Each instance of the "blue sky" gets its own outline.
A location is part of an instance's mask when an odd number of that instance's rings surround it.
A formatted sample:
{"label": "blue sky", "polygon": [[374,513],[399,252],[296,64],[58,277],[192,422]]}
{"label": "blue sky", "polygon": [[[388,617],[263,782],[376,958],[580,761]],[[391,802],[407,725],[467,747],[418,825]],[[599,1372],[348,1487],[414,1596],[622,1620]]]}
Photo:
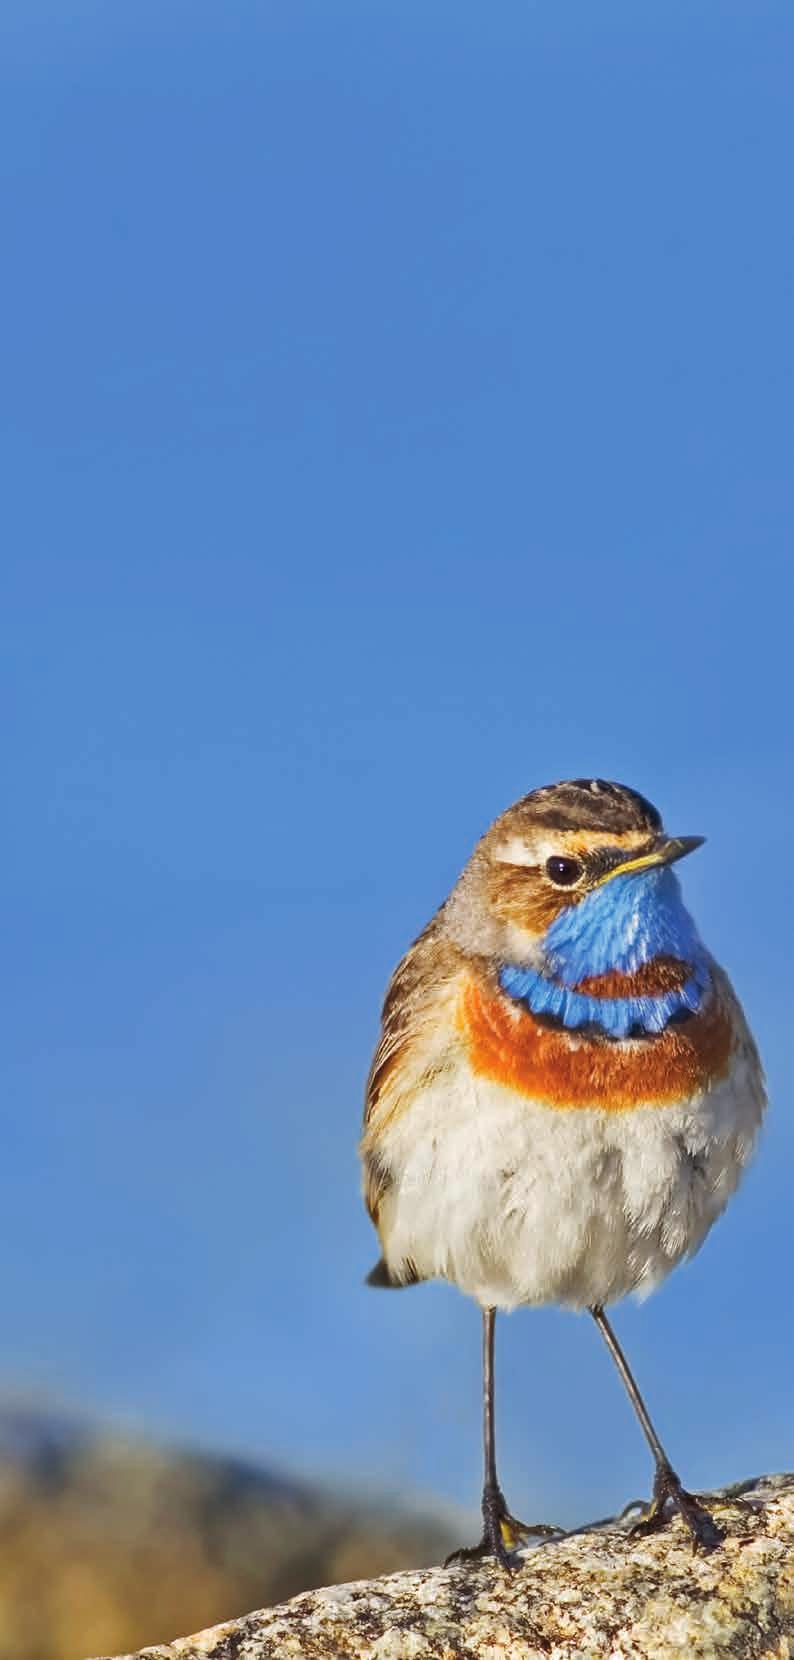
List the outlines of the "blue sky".
{"label": "blue sky", "polygon": [[[109,1421],[239,1451],[296,1470],[475,1505],[479,1486],[478,1324],[476,1310],[443,1286],[390,1298],[363,1289],[375,1244],[359,1202],[355,1149],[363,1088],[385,979],[497,810],[536,784],[590,772],[626,780],[658,802],[672,831],[709,837],[682,877],[703,934],[734,976],[762,1045],[774,1105],[754,1171],[699,1257],[644,1307],[623,1306],[615,1318],[682,1473],[694,1485],[792,1465],[790,934],[792,394],[791,7],[781,4],[385,0],[12,4],[0,20],[0,168],[4,230],[2,685],[5,739],[2,868],[5,951],[2,1378],[7,1386],[87,1407]],[[582,1520],[647,1488],[646,1452],[589,1324],[553,1310],[513,1316],[500,1333],[499,1411],[504,1485],[514,1509]]]}

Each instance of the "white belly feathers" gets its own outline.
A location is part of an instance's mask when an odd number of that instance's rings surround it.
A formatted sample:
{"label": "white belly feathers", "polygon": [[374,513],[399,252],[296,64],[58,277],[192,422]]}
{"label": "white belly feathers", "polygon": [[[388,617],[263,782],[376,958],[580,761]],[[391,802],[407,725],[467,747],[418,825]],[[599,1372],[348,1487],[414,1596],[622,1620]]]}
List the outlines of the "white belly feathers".
{"label": "white belly feathers", "polygon": [[753,1059],[739,1048],[725,1077],[704,1093],[672,1106],[647,1105],[622,1112],[593,1108],[561,1109],[538,1104],[508,1087],[473,1074],[464,1060],[434,1077],[384,1133],[380,1150],[393,1178],[379,1215],[379,1229],[389,1267],[399,1276],[402,1264],[413,1264],[419,1277],[445,1277],[483,1305],[508,1310],[522,1304],[557,1302],[575,1308],[609,1303],[633,1290],[642,1295],[652,1290],[683,1256],[696,1250],[733,1192],[751,1152],[763,1105],[763,1092]]}

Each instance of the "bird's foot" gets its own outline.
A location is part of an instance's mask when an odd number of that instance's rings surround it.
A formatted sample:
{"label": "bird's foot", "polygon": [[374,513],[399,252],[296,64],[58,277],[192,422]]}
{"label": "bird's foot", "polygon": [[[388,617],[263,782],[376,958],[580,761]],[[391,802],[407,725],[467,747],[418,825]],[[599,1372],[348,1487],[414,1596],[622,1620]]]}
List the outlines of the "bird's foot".
{"label": "bird's foot", "polygon": [[725,1533],[698,1498],[684,1489],[678,1477],[668,1464],[659,1464],[654,1480],[652,1501],[644,1516],[630,1529],[630,1537],[635,1538],[650,1535],[664,1528],[675,1510],[681,1515],[692,1536],[695,1550],[712,1551],[724,1540]]}
{"label": "bird's foot", "polygon": [[457,1563],[469,1563],[482,1560],[490,1556],[496,1559],[505,1571],[512,1572],[515,1565],[508,1554],[513,1551],[528,1537],[552,1538],[564,1531],[548,1523],[527,1524],[517,1519],[508,1511],[501,1489],[497,1487],[484,1489],[482,1502],[483,1536],[478,1545],[459,1549],[451,1553],[445,1560],[444,1567]]}
{"label": "bird's foot", "polygon": [[760,1516],[766,1507],[763,1499],[750,1499],[729,1493],[714,1497],[710,1501],[713,1509],[718,1510],[737,1511],[747,1516]]}

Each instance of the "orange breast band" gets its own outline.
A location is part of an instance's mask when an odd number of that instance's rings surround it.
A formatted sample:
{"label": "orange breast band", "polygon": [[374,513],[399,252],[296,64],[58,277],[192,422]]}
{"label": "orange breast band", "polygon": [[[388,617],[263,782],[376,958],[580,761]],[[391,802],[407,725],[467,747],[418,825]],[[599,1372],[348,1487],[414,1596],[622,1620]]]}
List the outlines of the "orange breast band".
{"label": "orange breast band", "polygon": [[558,1109],[593,1107],[622,1112],[640,1105],[672,1105],[700,1091],[728,1072],[732,1045],[731,1020],[717,997],[713,997],[705,1010],[653,1037],[623,1042],[571,1033],[545,1024],[498,992],[489,992],[469,977],[462,988],[458,1017],[474,1072],[515,1090],[533,1100]]}

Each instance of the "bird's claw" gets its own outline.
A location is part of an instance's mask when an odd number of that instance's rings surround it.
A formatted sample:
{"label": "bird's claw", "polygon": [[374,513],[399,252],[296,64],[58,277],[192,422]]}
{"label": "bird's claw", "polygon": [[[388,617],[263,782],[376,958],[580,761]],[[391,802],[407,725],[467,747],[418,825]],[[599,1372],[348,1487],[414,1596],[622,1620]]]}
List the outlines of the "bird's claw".
{"label": "bird's claw", "polygon": [[720,1495],[710,1501],[714,1509],[739,1511],[749,1515],[759,1516],[765,1508],[764,1500],[759,1499],[748,1499],[738,1496]]}
{"label": "bird's claw", "polygon": [[517,1519],[508,1511],[504,1497],[499,1489],[492,1491],[486,1489],[482,1500],[483,1528],[483,1537],[476,1546],[457,1549],[445,1559],[444,1567],[457,1563],[469,1563],[493,1557],[507,1573],[513,1572],[515,1566],[508,1553],[514,1551],[528,1537],[553,1538],[564,1531],[550,1523],[527,1524]]}
{"label": "bird's claw", "polygon": [[708,1552],[718,1547],[725,1538],[725,1533],[698,1498],[684,1489],[678,1477],[669,1465],[659,1465],[655,1476],[652,1501],[644,1516],[630,1529],[630,1538],[646,1537],[663,1529],[670,1519],[668,1506],[680,1514],[693,1539],[693,1549]]}

